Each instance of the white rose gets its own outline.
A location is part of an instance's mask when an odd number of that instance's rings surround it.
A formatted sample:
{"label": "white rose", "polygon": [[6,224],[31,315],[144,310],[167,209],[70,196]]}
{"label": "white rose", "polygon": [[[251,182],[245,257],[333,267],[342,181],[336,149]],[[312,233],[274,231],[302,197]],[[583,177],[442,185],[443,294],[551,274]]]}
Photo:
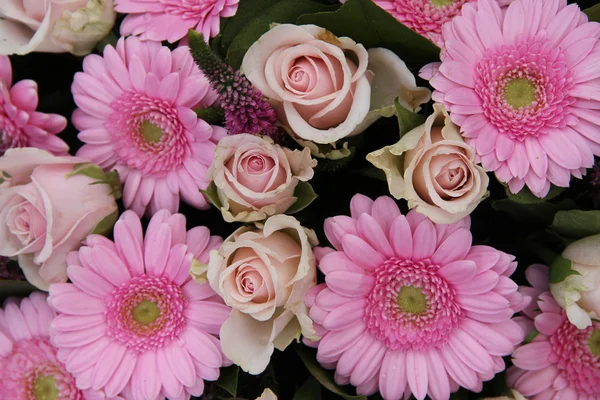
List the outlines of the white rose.
{"label": "white rose", "polygon": [[84,55],[89,53],[99,41],[109,33],[115,23],[116,13],[113,9],[113,0],[1,0],[0,13],[0,54],[8,55],[13,54],[23,55],[34,51],[43,52],[69,52],[76,55]]}

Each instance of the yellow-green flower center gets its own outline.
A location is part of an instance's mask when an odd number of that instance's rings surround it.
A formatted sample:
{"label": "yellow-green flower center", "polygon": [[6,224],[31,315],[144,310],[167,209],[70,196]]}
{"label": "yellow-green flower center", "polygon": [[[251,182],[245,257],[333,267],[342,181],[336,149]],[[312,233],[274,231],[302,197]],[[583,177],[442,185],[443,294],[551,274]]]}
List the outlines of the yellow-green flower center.
{"label": "yellow-green flower center", "polygon": [[506,101],[513,109],[517,109],[529,106],[536,98],[536,87],[529,79],[523,78],[514,78],[505,85],[503,93]]}
{"label": "yellow-green flower center", "polygon": [[35,381],[34,388],[34,395],[36,400],[58,400],[59,392],[58,388],[56,384],[55,378],[51,376],[40,375]]}
{"label": "yellow-green flower center", "polygon": [[427,309],[427,297],[423,292],[421,288],[416,287],[412,286],[403,286],[398,293],[397,298],[397,303],[399,307],[403,312],[413,314],[419,314],[424,313]]}
{"label": "yellow-green flower center", "polygon": [[146,326],[151,324],[156,321],[159,317],[161,313],[160,309],[155,302],[152,302],[147,300],[143,300],[143,301],[133,308],[132,312],[133,318],[139,325]]}
{"label": "yellow-green flower center", "polygon": [[598,356],[600,356],[600,329],[594,329],[591,335],[590,336],[588,343],[590,349],[593,355]]}
{"label": "yellow-green flower center", "polygon": [[146,142],[153,144],[159,142],[162,137],[163,133],[162,129],[154,123],[147,120],[144,120],[141,125],[141,132],[143,137]]}
{"label": "yellow-green flower center", "polygon": [[453,1],[451,0],[430,0],[433,6],[440,7],[452,4]]}

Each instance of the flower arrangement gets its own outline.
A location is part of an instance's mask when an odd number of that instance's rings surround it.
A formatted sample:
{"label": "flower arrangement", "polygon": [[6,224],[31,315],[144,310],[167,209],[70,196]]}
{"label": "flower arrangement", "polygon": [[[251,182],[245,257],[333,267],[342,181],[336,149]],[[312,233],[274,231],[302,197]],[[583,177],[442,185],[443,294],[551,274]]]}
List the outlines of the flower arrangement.
{"label": "flower arrangement", "polygon": [[0,306],[0,400],[299,400],[600,399],[600,5],[586,0],[5,0],[0,7]]}

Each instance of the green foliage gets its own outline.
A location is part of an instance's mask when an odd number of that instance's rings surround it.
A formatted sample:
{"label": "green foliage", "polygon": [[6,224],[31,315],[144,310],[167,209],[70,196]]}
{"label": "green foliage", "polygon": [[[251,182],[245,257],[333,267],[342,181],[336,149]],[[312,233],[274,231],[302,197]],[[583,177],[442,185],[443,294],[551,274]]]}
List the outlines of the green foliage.
{"label": "green foliage", "polygon": [[309,377],[304,383],[296,392],[294,395],[293,400],[321,400],[321,386],[317,380],[311,377]]}
{"label": "green foliage", "polygon": [[306,182],[300,181],[294,191],[294,195],[297,199],[295,203],[284,213],[289,214],[293,214],[303,210],[311,204],[318,196],[314,191],[310,183]]}
{"label": "green foliage", "polygon": [[66,175],[67,178],[77,175],[84,175],[96,181],[91,184],[104,184],[109,185],[111,189],[111,193],[116,200],[120,199],[122,195],[120,178],[118,172],[115,170],[106,172],[101,168],[95,164],[87,162],[85,163],[79,163],[74,165],[72,172]]}
{"label": "green foliage", "polygon": [[110,234],[119,216],[119,211],[117,210],[104,218],[96,225],[91,234],[106,235]]}
{"label": "green foliage", "polygon": [[216,185],[215,185],[213,180],[209,185],[206,190],[200,190],[201,193],[207,198],[210,203],[218,209],[220,210],[222,206],[221,202],[218,196],[217,189]]}
{"label": "green foliage", "polygon": [[552,223],[551,228],[560,234],[571,238],[578,239],[600,233],[600,210],[585,211],[577,210],[572,210],[568,211],[561,211],[557,212]]}
{"label": "green foliage", "polygon": [[405,108],[399,103],[398,99],[395,99],[394,103],[398,120],[399,128],[401,137],[406,133],[410,131],[418,126],[423,124],[426,118],[419,114],[413,112]]}
{"label": "green foliage", "polygon": [[239,366],[235,365],[225,368],[221,368],[219,378],[215,383],[216,385],[225,390],[230,394],[235,397],[237,396],[237,392],[239,371]]}
{"label": "green foliage", "polygon": [[553,284],[559,283],[563,281],[570,275],[580,275],[579,272],[572,269],[572,262],[559,255],[557,255],[553,261],[550,266],[549,281]]}
{"label": "green foliage", "polygon": [[[270,29],[272,23],[295,23],[299,16],[306,14],[317,13],[323,11],[330,11],[339,7],[337,5],[329,6],[309,0],[283,0],[272,5],[265,9],[261,9],[255,6],[255,14],[251,18],[247,15],[243,15],[248,22],[235,36],[227,50],[227,55],[226,60],[233,68],[240,68],[244,56],[250,46],[256,42],[262,35]],[[237,22],[232,21],[233,26],[232,31],[238,30]],[[223,32],[223,37],[229,34],[227,32]]]}
{"label": "green foliage", "polygon": [[599,3],[583,11],[588,17],[590,21],[600,22],[600,3]]}
{"label": "green foliage", "polygon": [[339,10],[331,12],[324,12],[298,17],[297,24],[313,24],[325,28],[340,37],[346,36],[363,45],[367,48],[382,47],[389,49],[398,55],[410,66],[419,68],[428,63],[439,60],[439,53],[440,49],[428,40],[400,23],[392,16],[370,0],[348,0]]}

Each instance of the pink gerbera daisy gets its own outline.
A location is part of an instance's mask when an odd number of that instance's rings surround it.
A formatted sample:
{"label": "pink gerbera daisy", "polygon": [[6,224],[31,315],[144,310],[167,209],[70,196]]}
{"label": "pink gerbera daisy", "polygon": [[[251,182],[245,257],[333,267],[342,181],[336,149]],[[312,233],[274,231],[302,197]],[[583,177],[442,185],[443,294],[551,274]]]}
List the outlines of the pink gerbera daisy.
{"label": "pink gerbera daisy", "polygon": [[72,283],[51,284],[48,302],[59,313],[50,328],[52,342],[58,349],[58,359],[65,363],[67,370],[76,376],[78,387],[104,390],[110,396],[121,394],[128,399],[189,399],[189,395],[200,396],[203,392],[204,380],[216,380],[225,361],[217,335],[230,310],[207,284],[198,284],[190,278],[189,271],[193,262],[207,263],[209,251],[219,246],[222,240],[218,237],[211,237],[206,227],[196,227],[185,234],[185,216],[162,210],[151,219],[144,239],[139,218],[131,211],[126,211],[115,225],[113,242],[101,236],[90,235],[81,250],[69,254],[67,273]]}
{"label": "pink gerbera daisy", "polygon": [[576,4],[567,5],[567,0],[515,0],[503,11],[494,0],[479,0],[478,2],[465,4],[460,15],[445,24],[442,31],[444,44],[440,69],[429,81],[436,90],[432,97],[445,105],[453,121],[459,125],[468,144],[474,148],[485,169],[494,172],[500,181],[506,182],[513,193],[519,192],[525,185],[537,196],[544,197],[552,185],[569,187],[570,175],[581,178],[587,168],[592,167],[595,155],[600,155],[600,99],[598,88],[600,84],[600,24],[589,21]]}
{"label": "pink gerbera daisy", "polygon": [[55,316],[55,312],[46,304],[46,294],[39,292],[34,292],[27,298],[19,300],[12,298],[6,301],[3,309],[0,313],[0,370],[2,374],[0,381],[0,398],[6,400],[99,400],[107,398],[102,392],[91,390],[82,391],[77,388],[75,379],[65,368],[64,364],[56,358],[56,349],[50,343],[48,331],[51,322]]}
{"label": "pink gerbera daisy", "polygon": [[185,37],[190,29],[201,32],[206,40],[215,36],[219,33],[221,17],[231,17],[237,12],[239,0],[115,0],[115,10],[121,13],[129,14],[124,20],[120,28],[121,35],[139,35],[143,39],[158,41],[166,40],[172,43]]}
{"label": "pink gerbera daisy", "polygon": [[403,217],[391,197],[381,197],[374,201],[357,194],[351,201],[351,217],[339,216],[325,220],[325,234],[336,250],[329,248],[318,249],[319,267],[324,274],[326,283],[318,286],[307,295],[306,301],[321,338],[318,344],[317,360],[326,367],[336,369],[335,378],[338,383],[355,385],[359,394],[371,394],[379,390],[385,400],[396,400],[413,395],[419,400],[427,395],[436,400],[446,399],[461,386],[473,391],[482,390],[482,383],[506,368],[501,357],[510,354],[523,338],[523,330],[510,317],[525,306],[530,299],[517,291],[517,286],[509,277],[517,267],[514,257],[487,246],[472,246],[469,218],[450,225],[437,225],[413,210]]}
{"label": "pink gerbera daisy", "polygon": [[11,87],[12,75],[12,70],[9,58],[5,56],[0,56],[0,157],[7,149],[19,147],[34,147],[46,150],[56,155],[66,155],[69,149],[68,145],[56,135],[65,129],[68,121],[63,116],[56,114],[46,114],[35,111],[38,104],[37,82],[30,80],[23,80],[16,83]]}
{"label": "pink gerbera daisy", "polygon": [[[508,385],[528,398],[534,400],[552,399],[569,400],[594,400],[600,398],[600,323],[596,321],[591,326],[581,330],[569,322],[565,312],[556,302],[549,291],[545,291],[537,299],[534,315],[529,314],[533,319],[533,324],[538,333],[532,341],[516,349],[512,356],[514,366],[508,369]],[[537,285],[529,279],[536,286],[548,286],[547,268],[546,274]]]}
{"label": "pink gerbera daisy", "polygon": [[161,209],[177,212],[181,195],[187,203],[199,208],[209,207],[199,190],[207,188],[209,181],[206,172],[212,161],[217,141],[227,133],[224,128],[210,125],[196,116],[193,107],[211,105],[217,97],[206,78],[199,70],[185,46],[172,51],[156,42],[144,42],[135,37],[118,40],[116,48],[105,46],[104,57],[93,55],[86,56],[83,65],[84,72],[75,75],[72,91],[78,108],[73,115],[73,123],[81,132],[78,137],[86,144],[76,153],[80,157],[88,159],[106,169],[116,168],[124,184],[123,195],[124,204],[141,216],[146,212],[152,214]]}

